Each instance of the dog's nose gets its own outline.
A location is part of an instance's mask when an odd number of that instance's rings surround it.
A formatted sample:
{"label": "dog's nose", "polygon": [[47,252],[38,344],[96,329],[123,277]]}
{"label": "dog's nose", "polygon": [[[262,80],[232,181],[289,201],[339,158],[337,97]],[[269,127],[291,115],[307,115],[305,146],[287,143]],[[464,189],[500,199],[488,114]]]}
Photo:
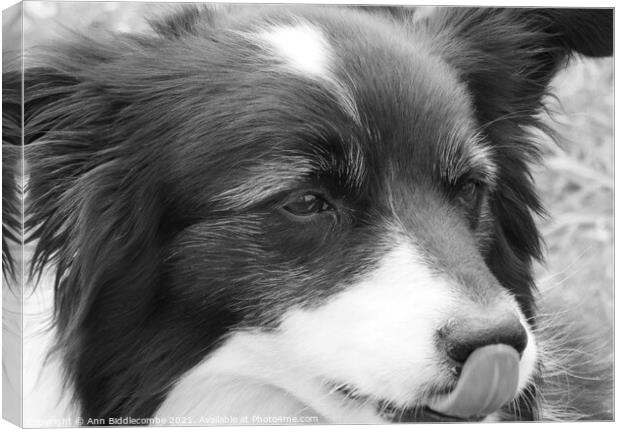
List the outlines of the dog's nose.
{"label": "dog's nose", "polygon": [[494,344],[504,344],[512,347],[521,355],[526,347],[528,339],[526,330],[516,316],[508,315],[500,319],[482,316],[478,317],[467,317],[441,330],[439,336],[449,357],[460,364],[464,363],[472,352],[481,347]]}

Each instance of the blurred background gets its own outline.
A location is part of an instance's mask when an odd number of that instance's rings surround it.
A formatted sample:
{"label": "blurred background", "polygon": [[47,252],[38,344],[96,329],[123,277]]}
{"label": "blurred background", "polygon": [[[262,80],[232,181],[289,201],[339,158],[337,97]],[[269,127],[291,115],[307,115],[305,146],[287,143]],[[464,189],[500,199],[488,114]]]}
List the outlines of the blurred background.
{"label": "blurred background", "polygon": [[[543,164],[535,168],[534,176],[549,217],[538,219],[547,245],[547,263],[535,267],[541,290],[549,296],[561,296],[568,304],[567,309],[596,327],[609,342],[604,352],[612,356],[613,324],[613,243],[614,153],[613,149],[614,123],[614,72],[612,59],[592,60],[575,59],[552,83],[558,100],[550,100],[550,113],[545,120],[562,136],[558,145],[541,135],[545,156]],[[115,31],[143,31],[148,27],[144,17],[155,16],[180,5],[139,3],[25,2],[24,7],[24,43],[26,48],[52,40],[67,33],[67,29],[87,30],[93,25]],[[3,51],[19,48],[19,40],[4,39]],[[19,26],[19,15],[14,11],[15,17],[4,22]]]}

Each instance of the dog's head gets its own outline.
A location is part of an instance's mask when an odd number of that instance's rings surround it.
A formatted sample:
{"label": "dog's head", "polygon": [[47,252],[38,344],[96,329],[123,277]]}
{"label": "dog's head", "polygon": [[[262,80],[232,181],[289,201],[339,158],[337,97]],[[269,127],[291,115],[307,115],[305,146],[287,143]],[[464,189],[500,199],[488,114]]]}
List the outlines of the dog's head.
{"label": "dog's head", "polygon": [[[523,418],[536,418],[534,382],[538,366],[531,262],[541,254],[533,213],[540,210],[527,166],[539,153],[528,137],[528,127],[535,126],[550,79],[574,52],[594,56],[611,55],[612,16],[610,10],[491,9],[437,9],[429,13],[398,9],[286,7],[247,7],[222,10],[189,10],[154,25],[155,36],[121,36],[108,40],[83,39],[41,56],[25,72],[25,141],[29,173],[28,230],[37,242],[33,270],[56,263],[56,311],[60,346],[85,416],[152,415],[158,407],[183,402],[169,391],[176,380],[246,379],[281,389],[328,418],[480,418],[513,399]],[[447,392],[467,390],[471,371],[495,364],[510,393],[486,380],[482,387],[503,399],[493,406],[467,405]],[[5,75],[5,85],[18,85],[18,75]],[[4,100],[9,109],[18,101]]]}

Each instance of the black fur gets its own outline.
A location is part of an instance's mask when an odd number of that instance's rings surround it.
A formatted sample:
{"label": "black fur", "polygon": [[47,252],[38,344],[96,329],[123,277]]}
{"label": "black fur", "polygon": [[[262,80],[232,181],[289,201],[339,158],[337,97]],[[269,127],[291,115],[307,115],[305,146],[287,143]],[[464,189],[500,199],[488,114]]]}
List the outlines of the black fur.
{"label": "black fur", "polygon": [[[59,350],[84,417],[151,416],[176,380],[213,350],[232,326],[277,326],[278,306],[299,302],[310,306],[335,293],[334,284],[345,283],[371,268],[381,255],[368,244],[378,242],[386,230],[392,204],[407,229],[415,230],[431,256],[460,278],[484,282],[471,267],[484,262],[501,285],[514,293],[526,316],[535,321],[536,309],[532,261],[541,257],[541,240],[532,216],[542,211],[528,169],[540,157],[526,127],[544,128],[537,120],[551,78],[574,53],[596,56],[612,55],[612,10],[449,8],[413,24],[410,9],[234,7],[219,11],[191,8],[153,25],[156,35],[83,37],[34,56],[37,65],[25,70],[24,141],[30,178],[26,228],[28,240],[38,240],[30,271],[33,277],[51,263],[56,264],[55,311]],[[228,27],[242,30],[264,20],[287,21],[295,13],[323,23],[337,37],[349,38],[342,59],[360,89],[354,94],[365,129],[358,128],[337,106],[333,95],[302,77],[281,77],[253,54],[254,47],[221,30]],[[275,209],[286,192],[255,200],[253,190],[238,190],[268,174],[321,187],[346,209],[337,222],[291,227]],[[19,74],[4,74],[3,253],[5,272],[12,273],[12,263],[5,247],[20,225],[15,184],[16,151],[19,146]],[[463,176],[448,180],[451,159],[437,154],[452,152],[476,133],[492,148],[499,171],[496,178],[475,177],[486,192],[475,209],[487,213],[490,220],[469,227],[472,208],[457,198]],[[537,384],[530,387],[530,396],[506,411],[505,418],[530,420],[542,417],[537,399],[546,380],[543,367]],[[366,33],[363,54],[355,44],[358,29]],[[365,173],[352,171],[356,155],[365,161]],[[399,180],[387,184],[384,173],[392,168]],[[278,299],[263,290],[278,288]],[[446,142],[441,151],[428,142]],[[273,163],[289,168],[274,172]]]}
{"label": "black fur", "polygon": [[3,81],[3,116],[2,121],[3,137],[2,200],[3,234],[2,248],[3,275],[7,283],[11,283],[17,278],[18,264],[12,256],[11,246],[21,245],[22,223],[21,214],[22,210],[20,197],[21,193],[20,180],[20,161],[22,157],[21,138],[22,116],[20,101],[22,97],[21,84],[17,73],[12,78],[7,75]]}

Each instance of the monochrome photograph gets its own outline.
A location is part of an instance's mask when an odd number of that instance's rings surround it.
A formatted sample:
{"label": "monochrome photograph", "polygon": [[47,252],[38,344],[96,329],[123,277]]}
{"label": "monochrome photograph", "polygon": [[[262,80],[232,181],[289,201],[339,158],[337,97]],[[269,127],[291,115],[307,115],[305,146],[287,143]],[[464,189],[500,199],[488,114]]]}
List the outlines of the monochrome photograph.
{"label": "monochrome photograph", "polygon": [[2,130],[3,418],[19,427],[142,426],[206,426],[614,421],[614,8],[610,7],[541,7],[212,3],[23,1],[3,10]]}

